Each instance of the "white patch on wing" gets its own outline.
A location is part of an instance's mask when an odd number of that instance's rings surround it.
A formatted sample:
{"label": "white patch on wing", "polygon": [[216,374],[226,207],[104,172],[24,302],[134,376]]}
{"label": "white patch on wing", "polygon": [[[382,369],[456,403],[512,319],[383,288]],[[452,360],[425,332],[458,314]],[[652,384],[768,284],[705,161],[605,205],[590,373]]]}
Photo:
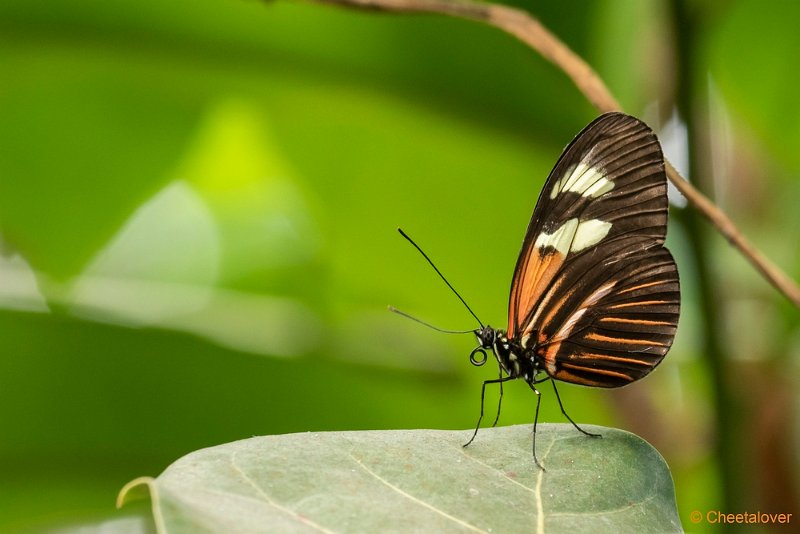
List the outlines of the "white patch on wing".
{"label": "white patch on wing", "polygon": [[610,231],[612,223],[596,219],[591,219],[580,223],[577,228],[575,235],[570,248],[570,252],[577,252],[583,250],[600,242]]}
{"label": "white patch on wing", "polygon": [[541,250],[548,248],[553,248],[561,254],[566,256],[569,252],[579,252],[600,242],[610,231],[612,223],[596,219],[580,222],[576,217],[568,220],[551,234],[543,232],[537,237],[534,245]]}
{"label": "white patch on wing", "polygon": [[577,217],[568,220],[551,234],[547,234],[546,232],[542,232],[537,238],[534,245],[541,250],[549,247],[553,248],[561,254],[565,256],[569,251],[579,225]]}
{"label": "white patch on wing", "polygon": [[584,197],[596,198],[606,193],[614,188],[614,183],[606,178],[602,171],[595,167],[591,167],[581,162],[556,182],[550,194],[550,199],[555,199],[558,194],[564,192],[574,192],[579,194]]}

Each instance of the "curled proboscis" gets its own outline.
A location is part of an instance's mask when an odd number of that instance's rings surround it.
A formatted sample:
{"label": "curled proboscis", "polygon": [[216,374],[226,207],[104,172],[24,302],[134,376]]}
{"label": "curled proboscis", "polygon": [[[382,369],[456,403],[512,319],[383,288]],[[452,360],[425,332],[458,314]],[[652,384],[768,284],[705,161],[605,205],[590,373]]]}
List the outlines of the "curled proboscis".
{"label": "curled proboscis", "polygon": [[487,360],[487,354],[483,347],[478,346],[470,354],[470,362],[475,366],[481,366],[485,364]]}

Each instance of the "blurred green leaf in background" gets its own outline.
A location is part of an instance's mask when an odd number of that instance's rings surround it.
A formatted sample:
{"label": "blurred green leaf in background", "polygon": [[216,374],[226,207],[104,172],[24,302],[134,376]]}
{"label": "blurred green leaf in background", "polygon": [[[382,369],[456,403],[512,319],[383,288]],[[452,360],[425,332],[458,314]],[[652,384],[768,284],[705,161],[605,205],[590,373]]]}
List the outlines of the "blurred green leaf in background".
{"label": "blurred green leaf in background", "polygon": [[[540,187],[565,144],[597,114],[562,74],[522,44],[487,27],[445,17],[374,15],[303,3],[227,0],[6,2],[0,4],[0,367],[0,530],[53,529],[120,518],[113,501],[122,484],[140,475],[156,475],[189,451],[252,436],[302,431],[470,427],[477,417],[480,383],[494,374],[468,365],[471,337],[437,334],[385,311],[389,303],[446,328],[474,328],[471,317],[394,229],[401,225],[427,250],[484,321],[503,327],[512,268]],[[659,130],[667,155],[725,210],[757,245],[795,280],[800,279],[800,151],[797,56],[800,7],[792,3],[697,1],[553,0],[521,4],[598,70],[627,110]],[[677,196],[668,239],[681,271],[683,312],[675,346],[656,374],[617,392],[562,387],[564,401],[575,420],[623,428],[644,437],[662,453],[672,470],[683,527],[711,531],[714,525],[688,523],[690,511],[799,513],[798,380],[800,345],[798,313],[704,222],[697,232]],[[535,401],[523,383],[507,386],[501,424],[531,423]],[[556,401],[546,391],[541,420],[562,422]]]}

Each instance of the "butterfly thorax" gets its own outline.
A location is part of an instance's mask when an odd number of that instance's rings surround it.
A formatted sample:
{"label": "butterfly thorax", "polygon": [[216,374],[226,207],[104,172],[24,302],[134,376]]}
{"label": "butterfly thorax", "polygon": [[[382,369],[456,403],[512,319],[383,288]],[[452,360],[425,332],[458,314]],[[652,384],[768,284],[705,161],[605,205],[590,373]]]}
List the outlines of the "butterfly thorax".
{"label": "butterfly thorax", "polygon": [[[498,362],[502,371],[512,378],[523,378],[527,381],[532,380],[539,371],[532,351],[524,348],[517,339],[509,339],[506,331],[493,328],[487,325],[474,332],[480,344],[479,349],[491,350]],[[471,356],[473,364],[479,365],[483,363],[476,360]]]}

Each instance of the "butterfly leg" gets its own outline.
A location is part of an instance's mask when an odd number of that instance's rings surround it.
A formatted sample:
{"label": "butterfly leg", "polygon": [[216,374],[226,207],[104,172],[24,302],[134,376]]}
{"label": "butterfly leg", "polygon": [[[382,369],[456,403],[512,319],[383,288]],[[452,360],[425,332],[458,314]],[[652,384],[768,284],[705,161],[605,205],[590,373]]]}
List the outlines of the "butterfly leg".
{"label": "butterfly leg", "polygon": [[553,379],[552,384],[562,413],[577,430],[588,436],[593,437],[603,437],[599,434],[593,433],[586,431],[576,424],[572,419],[566,412],[564,408],[561,400],[554,380]]}
{"label": "butterfly leg", "polygon": [[502,404],[503,392],[502,369],[499,373],[499,379],[502,379],[499,383],[500,392],[496,417],[492,425],[493,428],[496,427],[499,420],[501,409]]}
{"label": "butterfly leg", "polygon": [[467,447],[472,443],[476,436],[481,422],[484,415],[484,405],[485,389],[487,384],[500,383],[502,389],[502,383],[509,380],[513,379],[512,377],[509,376],[496,379],[484,381],[482,385],[481,396],[481,403],[480,416],[477,423],[474,433],[470,439],[463,447]]}
{"label": "butterfly leg", "polygon": [[528,382],[528,384],[532,390],[536,394],[537,400],[534,422],[533,430],[532,443],[532,452],[534,460],[536,464],[543,471],[547,471],[543,466],[538,459],[536,455],[536,439],[537,431],[538,419],[541,397],[539,390],[535,387],[534,382]]}

